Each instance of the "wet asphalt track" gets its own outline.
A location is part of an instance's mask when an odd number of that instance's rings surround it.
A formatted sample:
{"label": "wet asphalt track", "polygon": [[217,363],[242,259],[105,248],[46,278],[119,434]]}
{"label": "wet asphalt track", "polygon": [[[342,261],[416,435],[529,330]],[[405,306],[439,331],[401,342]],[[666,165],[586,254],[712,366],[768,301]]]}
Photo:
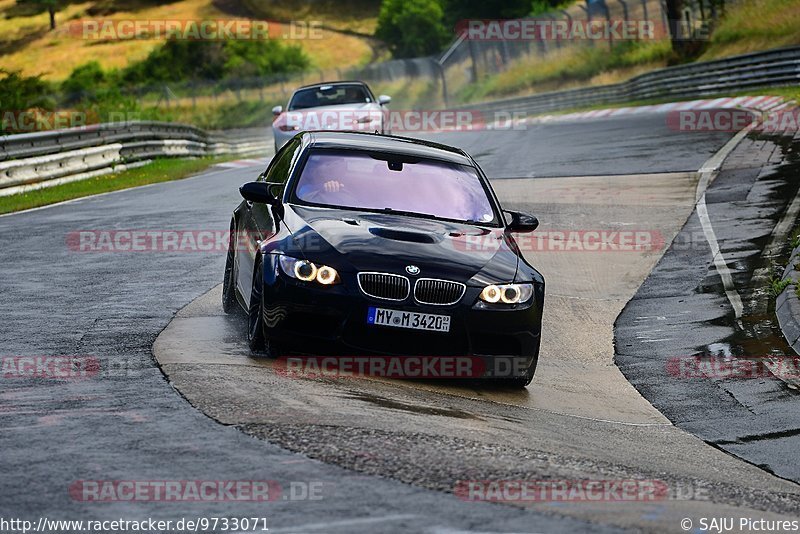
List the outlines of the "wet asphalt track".
{"label": "wet asphalt track", "polygon": [[[257,169],[214,170],[194,179],[145,187],[0,218],[2,257],[0,340],[3,355],[95,355],[111,370],[94,379],[66,381],[0,378],[1,451],[0,468],[5,475],[0,492],[2,516],[80,518],[264,515],[275,530],[312,531],[314,525],[326,525],[325,531],[495,531],[544,532],[604,528],[603,514],[615,513],[608,507],[582,518],[563,517],[556,509],[538,510],[462,502],[448,494],[390,480],[343,469],[296,455],[217,423],[196,410],[171,388],[152,358],[151,345],[176,312],[220,282],[223,254],[181,253],[81,254],[67,249],[65,234],[79,229],[227,229],[229,213],[238,201],[236,186],[257,174]],[[462,146],[474,154],[491,177],[576,176],[695,170],[728,139],[726,135],[696,137],[667,132],[661,116],[652,115],[568,124],[551,124],[526,131],[440,135],[437,139]],[[325,489],[323,500],[260,504],[82,503],[70,499],[67,486],[80,479],[271,479],[286,484],[290,481],[323,481]],[[786,510],[766,496],[777,490],[794,493],[791,487],[764,477],[749,502],[777,511]],[[619,476],[624,455],[593,464],[584,462],[574,473],[596,472],[606,477]],[[560,436],[563,441],[593,442],[592,424],[586,421],[584,436]],[[465,443],[431,443],[458,457],[464,450]],[[744,467],[735,476],[759,478],[757,470]],[[397,466],[379,465],[377,475],[391,475]],[[652,450],[653,455],[669,456],[670,450]],[[548,457],[540,458],[546,474]]]}
{"label": "wet asphalt track", "polygon": [[774,301],[766,292],[774,264],[780,268],[788,262],[789,240],[786,234],[795,222],[790,216],[781,232],[779,222],[800,192],[799,135],[777,136],[751,136],[743,140],[726,161],[707,193],[708,212],[723,257],[731,269],[735,289],[743,302],[743,312],[738,322],[716,269],[707,260],[711,256],[696,212],[690,217],[673,244],[616,321],[616,362],[640,392],[676,425],[733,454],[788,479],[800,482],[800,464],[797,452],[800,445],[800,423],[798,382],[796,376],[781,381],[770,376],[748,377],[726,376],[725,366],[718,366],[719,373],[706,379],[683,377],[674,363],[695,354],[710,362],[784,361],[781,356],[795,356],[785,341],[774,315]]}

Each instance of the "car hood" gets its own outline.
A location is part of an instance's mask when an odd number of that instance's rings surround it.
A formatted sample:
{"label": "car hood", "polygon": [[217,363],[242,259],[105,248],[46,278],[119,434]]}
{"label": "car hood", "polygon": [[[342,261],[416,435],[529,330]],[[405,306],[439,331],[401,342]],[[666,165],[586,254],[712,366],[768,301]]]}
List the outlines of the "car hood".
{"label": "car hood", "polygon": [[517,270],[518,260],[513,239],[500,228],[491,228],[391,214],[370,213],[350,210],[309,207],[292,205],[287,207],[284,220],[292,232],[294,242],[306,258],[314,262],[328,264],[343,272],[368,271],[403,273],[409,264],[421,268],[418,276],[453,280],[475,285],[513,281]]}

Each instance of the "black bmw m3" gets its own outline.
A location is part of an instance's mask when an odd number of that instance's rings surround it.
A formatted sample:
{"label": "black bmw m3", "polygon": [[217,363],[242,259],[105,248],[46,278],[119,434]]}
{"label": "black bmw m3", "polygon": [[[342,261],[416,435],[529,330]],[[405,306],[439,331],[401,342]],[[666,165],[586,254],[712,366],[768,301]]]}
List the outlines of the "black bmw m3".
{"label": "black bmw m3", "polygon": [[273,357],[287,353],[337,355],[466,356],[486,362],[483,377],[523,386],[531,382],[538,361],[545,280],[522,256],[512,234],[534,231],[539,222],[532,215],[502,210],[486,176],[474,160],[462,150],[425,141],[366,133],[306,132],[296,136],[279,151],[258,179],[239,188],[244,200],[234,211],[223,288],[223,306],[227,313],[242,307],[248,315],[248,339],[251,349]]}

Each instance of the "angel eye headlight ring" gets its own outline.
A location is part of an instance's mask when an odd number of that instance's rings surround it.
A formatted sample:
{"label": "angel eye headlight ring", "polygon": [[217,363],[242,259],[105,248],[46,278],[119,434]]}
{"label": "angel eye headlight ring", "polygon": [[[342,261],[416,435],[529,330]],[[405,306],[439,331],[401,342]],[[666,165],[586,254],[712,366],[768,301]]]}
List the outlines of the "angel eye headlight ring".
{"label": "angel eye headlight ring", "polygon": [[314,282],[324,286],[328,286],[337,284],[341,281],[338,272],[332,267],[326,265],[316,264],[304,259],[298,259],[284,255],[280,255],[278,261],[281,271],[291,278],[305,282]]}
{"label": "angel eye headlight ring", "polygon": [[296,278],[303,281],[312,281],[316,279],[318,271],[318,269],[316,265],[305,260],[295,261],[293,269]]}
{"label": "angel eye headlight ring", "polygon": [[316,281],[323,285],[330,285],[336,282],[338,275],[335,269],[323,265],[318,268],[316,275]]}
{"label": "angel eye headlight ring", "polygon": [[490,285],[485,287],[481,293],[480,298],[485,301],[491,303],[496,303],[500,301],[501,297],[501,289],[496,285]]}
{"label": "angel eye headlight ring", "polygon": [[490,304],[508,305],[523,304],[529,301],[533,295],[533,283],[512,283],[510,284],[492,284],[485,287],[480,294],[480,300]]}

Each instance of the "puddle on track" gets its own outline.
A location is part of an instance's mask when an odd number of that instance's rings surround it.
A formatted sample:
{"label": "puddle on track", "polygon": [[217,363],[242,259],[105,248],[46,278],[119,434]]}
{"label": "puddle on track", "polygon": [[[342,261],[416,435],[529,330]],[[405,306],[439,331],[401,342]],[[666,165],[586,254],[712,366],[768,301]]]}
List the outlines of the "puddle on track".
{"label": "puddle on track", "polygon": [[[761,269],[781,272],[789,260],[791,249],[788,236],[775,255],[754,254],[728,263],[734,273],[735,286],[745,303],[762,302],[769,298],[769,304],[766,310],[753,310],[751,306],[746,306],[738,324],[731,315],[709,323],[727,327],[734,325],[734,333],[719,342],[697,347],[697,353],[702,359],[721,358],[732,362],[737,359],[752,360],[768,358],[795,357],[795,353],[784,337],[775,316],[775,298],[770,295],[764,279],[753,275]],[[768,175],[756,180],[774,182],[759,204],[778,204],[785,202],[787,207],[800,188],[800,159],[791,145],[791,138],[772,138],[768,141],[779,145],[787,162]],[[768,235],[748,240],[751,250],[764,251],[773,236]],[[726,292],[717,276],[714,284],[701,285],[700,293],[710,292],[723,296]],[[778,380],[784,396],[796,396],[800,393],[794,385]],[[784,208],[770,218],[775,226],[784,212]],[[723,249],[723,254],[740,253],[741,249],[727,251]],[[727,378],[726,380],[748,380],[748,378]],[[714,270],[713,265],[708,268]]]}

